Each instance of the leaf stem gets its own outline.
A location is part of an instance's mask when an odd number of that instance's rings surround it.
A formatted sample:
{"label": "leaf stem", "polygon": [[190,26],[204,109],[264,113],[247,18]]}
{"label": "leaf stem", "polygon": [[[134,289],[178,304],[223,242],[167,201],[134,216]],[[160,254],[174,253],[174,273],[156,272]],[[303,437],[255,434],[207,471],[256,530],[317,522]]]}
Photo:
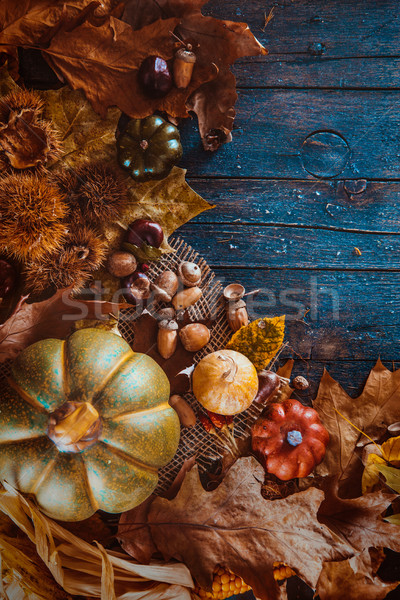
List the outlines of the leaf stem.
{"label": "leaf stem", "polygon": [[345,420],[355,429],[360,433],[366,437],[377,447],[380,452],[382,452],[381,446],[380,446],[369,436],[355,425],[346,417],[339,411],[334,407],[334,410]]}

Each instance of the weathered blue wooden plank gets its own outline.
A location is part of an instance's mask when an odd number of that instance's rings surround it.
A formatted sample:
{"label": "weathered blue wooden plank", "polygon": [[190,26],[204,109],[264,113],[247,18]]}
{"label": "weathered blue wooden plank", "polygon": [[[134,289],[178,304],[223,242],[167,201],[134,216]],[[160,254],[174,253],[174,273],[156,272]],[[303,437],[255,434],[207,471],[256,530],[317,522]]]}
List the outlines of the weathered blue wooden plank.
{"label": "weathered blue wooden plank", "polygon": [[260,294],[247,299],[249,315],[252,320],[260,317],[286,314],[286,339],[290,346],[285,352],[285,356],[292,356],[319,362],[356,360],[375,361],[379,356],[388,361],[399,361],[400,301],[398,291],[400,284],[400,273],[336,272],[246,269],[216,268],[215,272],[223,283],[241,282],[248,292],[261,288]]}
{"label": "weathered blue wooden plank", "polygon": [[[196,222],[211,223],[233,223],[239,220],[244,223],[254,223],[296,225],[312,227],[374,231],[398,232],[400,219],[400,182],[306,180],[292,181],[282,180],[198,179],[190,179],[190,185],[208,201],[217,204],[215,208],[197,217]],[[354,188],[357,184],[359,193],[354,194]]]}
{"label": "weathered blue wooden plank", "polygon": [[[400,47],[397,0],[364,0],[360,3],[353,0],[304,0],[297,2],[290,0],[282,0],[266,3],[259,0],[248,2],[241,0],[212,0],[202,9],[207,13],[217,17],[247,22],[256,36],[274,54],[290,53],[308,54],[310,44],[320,43],[325,46],[325,56],[400,56]],[[269,13],[274,8],[274,16],[263,32],[265,19],[264,15]]]}
{"label": "weathered blue wooden plank", "polygon": [[400,89],[400,59],[396,56],[355,57],[349,56],[330,56],[329,45],[328,41],[328,48],[322,56],[315,56],[310,52],[321,43],[310,43],[310,50],[302,53],[296,53],[272,54],[265,57],[259,57],[252,59],[243,59],[235,64],[234,70],[239,88],[257,88],[261,87],[276,88],[314,88],[337,89]]}
{"label": "weathered blue wooden plank", "polygon": [[[180,229],[180,233],[188,240],[195,240],[197,250],[214,266],[223,266],[227,265],[239,267],[291,269],[349,269],[353,270],[374,269],[400,269],[400,235],[319,230],[311,228],[260,226],[243,225],[239,223],[233,225],[225,224],[210,224],[206,227],[190,223]],[[356,247],[362,252],[360,257],[357,252]]]}
{"label": "weathered blue wooden plank", "polygon": [[[234,143],[225,145],[216,153],[201,152],[197,124],[193,121],[187,121],[181,126],[184,151],[182,163],[192,173],[201,176],[236,177],[262,177],[295,179],[300,178],[314,179],[315,175],[322,177],[387,179],[400,179],[400,155],[398,135],[400,128],[400,91],[331,91],[309,90],[258,90],[240,90],[237,106],[237,116],[234,134]],[[308,151],[311,136],[325,132],[336,135],[324,143],[313,138],[315,144],[314,160],[310,162]],[[343,143],[348,145],[347,157],[344,153]]]}
{"label": "weathered blue wooden plank", "polygon": [[[295,362],[291,376],[301,375],[305,377],[310,384],[308,389],[303,391],[295,391],[293,396],[305,403],[311,404],[316,397],[319,385],[324,369],[327,369],[331,376],[338,381],[348,394],[353,398],[357,397],[362,391],[369,373],[376,363],[376,360],[365,361],[357,361],[353,360],[345,361],[324,361],[302,360],[298,359],[293,355]],[[383,361],[386,367],[390,370],[398,369],[400,364],[389,361]],[[287,361],[284,359],[278,361],[279,366]]]}

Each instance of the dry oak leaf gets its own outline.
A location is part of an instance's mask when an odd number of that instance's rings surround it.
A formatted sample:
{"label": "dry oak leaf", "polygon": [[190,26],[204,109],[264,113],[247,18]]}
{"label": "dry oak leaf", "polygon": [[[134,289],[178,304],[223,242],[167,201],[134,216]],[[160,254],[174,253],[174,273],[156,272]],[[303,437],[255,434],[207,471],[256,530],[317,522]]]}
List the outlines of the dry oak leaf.
{"label": "dry oak leaf", "polygon": [[197,114],[203,146],[207,150],[215,150],[223,143],[231,140],[231,133],[235,116],[234,106],[237,99],[235,78],[229,68],[237,59],[246,56],[266,55],[267,51],[252,34],[246,23],[226,21],[203,15],[200,9],[208,0],[188,0],[184,2],[175,0],[160,0],[156,1],[142,0],[128,0],[122,18],[136,29],[162,18],[180,17],[182,21],[175,31],[179,38],[192,45],[197,58],[194,70],[194,78],[200,69],[206,69],[211,65],[215,65],[216,71],[210,82],[194,86],[194,91],[187,103],[187,108]]}
{"label": "dry oak leaf", "polygon": [[344,561],[325,563],[320,576],[316,590],[320,600],[336,600],[343,597],[343,592],[345,589],[345,596],[346,600],[383,600],[389,592],[397,587],[398,583],[388,583],[381,580],[374,571],[372,564],[370,552],[366,550],[360,554]]}
{"label": "dry oak leaf", "polygon": [[125,113],[133,118],[142,118],[152,114],[156,111],[163,111],[173,117],[184,117],[188,114],[185,104],[186,100],[196,85],[209,80],[214,73],[210,69],[205,73],[203,68],[198,82],[195,77],[187,89],[181,90],[174,88],[164,98],[158,99],[149,98],[143,91],[138,80],[138,70],[144,59],[151,55],[157,55],[167,60],[172,58],[174,53],[174,39],[171,34],[179,22],[177,18],[157,21],[135,32],[128,24],[111,17],[104,24],[98,27],[86,22],[72,31],[59,31],[52,39],[48,48],[42,49],[43,56],[59,77],[66,80],[73,89],[82,89],[94,108],[101,116],[105,116],[106,109],[110,106],[117,106]]}
{"label": "dry oak leaf", "polygon": [[51,0],[3,0],[0,4],[0,21],[1,25],[0,40],[0,57],[7,55],[12,74],[18,80],[18,55],[17,50],[18,46],[29,47],[39,47],[45,45],[61,28],[72,29],[82,21],[94,14],[98,11],[99,2],[93,2],[89,0],[68,0],[68,2],[55,2]]}
{"label": "dry oak leaf", "polygon": [[71,298],[71,288],[58,290],[53,296],[43,301],[27,304],[27,296],[22,297],[15,308],[12,314],[4,324],[0,325],[0,363],[4,362],[9,359],[14,359],[24,348],[37,341],[51,337],[63,339],[71,332],[75,321],[83,319],[98,319],[107,318],[110,313],[115,314],[119,309],[131,306],[126,304],[114,304],[109,302],[93,300],[79,300]]}
{"label": "dry oak leaf", "polygon": [[235,78],[228,68],[240,57],[267,54],[267,52],[253,35],[246,24],[220,20],[202,15],[201,8],[207,1],[201,0],[189,0],[185,2],[177,2],[173,0],[163,0],[155,2],[132,0],[127,2],[123,18],[136,29],[153,22],[156,18],[168,18],[175,16],[181,17],[181,23],[176,30],[177,35],[182,39],[192,44],[197,57],[194,75],[201,66],[216,65],[217,72],[210,82],[197,86],[187,102],[187,109],[197,113],[200,133],[205,150],[215,150],[223,143],[231,140],[231,133],[235,116],[234,106],[237,98]]}
{"label": "dry oak leaf", "polygon": [[197,468],[192,469],[186,476],[180,491],[173,501],[156,497],[148,513],[148,523],[154,544],[166,559],[173,557],[184,561],[202,588],[210,589],[215,565],[221,564],[243,578],[253,589],[256,596],[262,600],[276,600],[279,596],[273,573],[274,561],[282,562],[292,567],[314,589],[324,562],[352,555],[347,544],[337,543],[336,538],[327,527],[318,522],[317,513],[325,493],[315,488],[294,494],[283,500],[268,501],[261,497],[261,483],[264,478],[264,471],[252,456],[238,460],[230,470],[219,487],[212,492],[206,492],[201,485]]}
{"label": "dry oak leaf", "polygon": [[285,327],[285,316],[269,318],[260,318],[241,328],[236,332],[232,336],[226,347],[244,354],[254,365],[258,371],[263,370],[279,350],[283,342]]}
{"label": "dry oak leaf", "polygon": [[[332,475],[337,476],[339,485],[339,494],[343,497],[354,497],[361,494],[361,479],[363,468],[361,460],[361,449],[356,446],[358,442],[366,439],[352,424],[375,439],[392,423],[400,420],[400,370],[390,372],[379,359],[375,366],[371,371],[361,395],[355,399],[351,398],[335,380],[325,371],[321,379],[317,397],[313,404],[330,435],[330,440],[324,460],[316,469],[316,473],[323,476]],[[347,422],[344,417],[352,423]]]}

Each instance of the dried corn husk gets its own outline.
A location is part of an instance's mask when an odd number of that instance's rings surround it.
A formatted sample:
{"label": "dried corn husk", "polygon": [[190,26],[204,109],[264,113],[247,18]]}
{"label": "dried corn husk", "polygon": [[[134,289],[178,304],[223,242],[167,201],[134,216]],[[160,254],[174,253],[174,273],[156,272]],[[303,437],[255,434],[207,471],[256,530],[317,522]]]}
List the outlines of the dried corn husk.
{"label": "dried corn husk", "polygon": [[[42,580],[36,576],[37,568],[28,540],[25,550],[10,547],[11,538],[0,532],[0,552],[7,567],[7,577],[2,577],[4,591],[2,597],[17,598],[33,600],[47,598],[52,600],[64,598],[68,600],[68,594],[99,598],[103,600],[166,600],[178,597],[183,600],[190,600],[190,589],[194,586],[189,570],[181,563],[164,563],[155,561],[147,565],[139,564],[120,553],[105,550],[98,542],[96,547],[87,543],[41,513],[34,504],[9,485],[5,484],[5,491],[0,494],[0,511],[7,515],[26,535],[36,548],[36,552],[50,571],[57,583],[68,593],[64,596],[52,594],[43,597],[43,592],[38,594]],[[11,586],[22,588],[20,592],[6,589]],[[14,573],[14,578],[9,584],[10,573]]]}

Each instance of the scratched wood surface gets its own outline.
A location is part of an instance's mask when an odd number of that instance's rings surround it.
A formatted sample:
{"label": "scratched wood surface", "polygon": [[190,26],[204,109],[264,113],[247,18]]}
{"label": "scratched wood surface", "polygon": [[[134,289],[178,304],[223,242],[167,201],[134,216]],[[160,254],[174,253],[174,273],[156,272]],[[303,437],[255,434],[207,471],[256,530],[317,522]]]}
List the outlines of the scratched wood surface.
{"label": "scratched wood surface", "polygon": [[[351,394],[356,394],[379,355],[389,367],[398,360],[399,325],[400,239],[398,230],[400,213],[400,87],[399,82],[400,38],[397,0],[365,0],[359,4],[350,0],[263,1],[213,0],[205,8],[211,15],[245,21],[271,52],[267,57],[241,60],[235,67],[239,95],[233,141],[214,154],[201,151],[195,120],[181,125],[184,149],[183,166],[187,167],[192,186],[217,207],[197,218],[180,230],[225,281],[240,280],[248,290],[262,288],[260,294],[251,300],[252,316],[288,314],[287,339],[289,346],[284,355],[297,358],[296,368],[307,372],[313,383],[311,395],[325,363]],[[264,17],[273,7],[274,17],[263,32]]]}
{"label": "scratched wood surface", "polygon": [[[217,206],[180,229],[181,234],[194,245],[225,282],[240,281],[249,290],[261,288],[261,292],[248,303],[251,317],[287,313],[287,348],[282,356],[296,358],[295,372],[303,374],[311,381],[310,389],[298,396],[309,402],[314,397],[325,366],[353,397],[359,394],[366,377],[379,355],[389,368],[399,368],[400,200],[400,23],[398,0],[324,0],[282,0],[274,1],[212,0],[205,10],[214,16],[245,21],[271,52],[267,57],[241,60],[235,68],[238,86],[237,115],[232,143],[213,154],[202,152],[195,122],[186,122],[182,127],[185,166],[193,188]],[[313,592],[294,578],[288,587],[291,600],[311,600]],[[263,32],[264,17],[273,7],[275,16]],[[387,597],[400,598],[399,590]]]}

